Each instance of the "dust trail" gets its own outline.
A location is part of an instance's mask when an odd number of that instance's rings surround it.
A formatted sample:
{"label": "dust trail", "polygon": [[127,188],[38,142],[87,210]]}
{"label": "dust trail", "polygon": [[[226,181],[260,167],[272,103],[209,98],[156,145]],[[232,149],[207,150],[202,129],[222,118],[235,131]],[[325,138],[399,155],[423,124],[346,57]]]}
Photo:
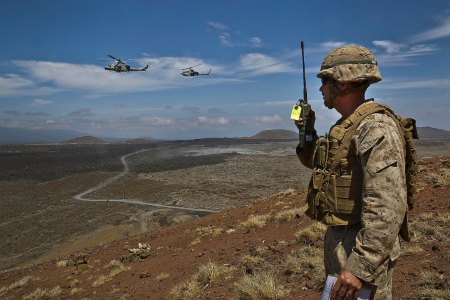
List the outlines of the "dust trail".
{"label": "dust trail", "polygon": [[[202,212],[208,212],[213,213],[219,211],[205,209],[174,206],[165,205],[154,203],[149,203],[136,200],[120,199],[92,199],[84,198],[84,196],[100,189],[126,175],[129,171],[129,167],[126,161],[126,157],[139,153],[156,149],[143,149],[143,150],[138,151],[125,155],[121,157],[121,161],[124,166],[124,171],[121,173],[92,188],[86,191],[81,193],[74,196],[73,199],[81,201],[96,202],[116,202],[127,203],[151,206],[165,208],[181,210],[195,211]],[[158,149],[162,148],[157,148]]]}

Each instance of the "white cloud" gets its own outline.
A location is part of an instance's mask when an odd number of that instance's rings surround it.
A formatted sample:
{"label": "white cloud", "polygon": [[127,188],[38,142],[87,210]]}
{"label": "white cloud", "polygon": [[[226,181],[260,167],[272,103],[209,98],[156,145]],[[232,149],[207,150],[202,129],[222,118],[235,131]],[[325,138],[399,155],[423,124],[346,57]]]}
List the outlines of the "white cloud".
{"label": "white cloud", "polygon": [[3,111],[3,113],[17,116],[20,115],[20,112],[16,110],[11,110],[9,111]]}
{"label": "white cloud", "polygon": [[220,43],[225,46],[231,47],[235,46],[230,40],[230,34],[226,33],[224,33],[219,36]]}
{"label": "white cloud", "polygon": [[257,37],[252,37],[247,40],[249,41],[251,46],[256,47],[262,47],[263,44],[261,39]]}
{"label": "white cloud", "polygon": [[291,105],[296,104],[292,102],[294,101],[278,101],[276,102],[265,102],[261,105],[270,106],[278,106],[280,105],[293,104]]}
{"label": "white cloud", "polygon": [[289,63],[283,62],[276,58],[260,53],[252,53],[241,56],[240,61],[242,71],[246,72],[246,76],[256,75],[260,75],[278,73],[282,73],[296,71]]}
{"label": "white cloud", "polygon": [[325,42],[320,44],[320,46],[325,50],[329,51],[336,48],[341,47],[347,44],[347,42]]}
{"label": "white cloud", "polygon": [[442,20],[441,24],[437,27],[415,35],[411,38],[411,42],[415,42],[413,43],[428,41],[442,38],[449,37],[450,35],[450,16],[448,16]]}
{"label": "white cloud", "polygon": [[215,126],[220,125],[225,125],[229,123],[229,120],[223,117],[217,118],[210,118],[205,116],[202,116],[198,117],[199,122],[200,120],[201,125]]}
{"label": "white cloud", "polygon": [[386,54],[377,54],[375,57],[379,64],[385,66],[383,67],[394,66],[411,65],[415,64],[412,60],[412,58],[425,55],[431,55],[435,53],[441,49],[433,44],[420,44],[416,45],[408,46],[401,44],[397,44],[393,42],[389,41],[375,41],[372,43],[376,46],[386,49]]}
{"label": "white cloud", "polygon": [[387,53],[391,54],[394,53],[398,53],[401,49],[405,47],[405,45],[403,44],[394,43],[394,42],[388,40],[384,40],[382,41],[373,41],[373,43],[375,46],[379,46],[385,48]]}
{"label": "white cloud", "polygon": [[37,116],[50,116],[50,115],[44,112],[41,111],[33,113],[27,112],[26,115]]}
{"label": "white cloud", "polygon": [[59,91],[58,89],[46,87],[41,87],[37,86],[33,80],[26,78],[16,74],[7,74],[3,77],[0,76],[0,97],[28,96],[31,95],[47,95],[52,94]]}
{"label": "white cloud", "polygon": [[443,89],[450,90],[450,79],[431,79],[427,80],[413,80],[399,81],[391,80],[389,81],[385,80],[378,84],[371,86],[371,88],[380,89],[390,90],[413,89],[423,89],[427,88],[434,89]]}
{"label": "white cloud", "polygon": [[271,125],[282,122],[284,120],[278,115],[276,114],[272,116],[251,116],[247,119],[245,120],[241,120],[240,123],[245,125],[252,126],[260,126]]}
{"label": "white cloud", "polygon": [[208,108],[208,113],[211,114],[223,114],[226,112],[221,108],[210,108],[209,110]]}
{"label": "white cloud", "polygon": [[84,108],[83,109],[79,109],[68,114],[68,116],[73,117],[82,117],[95,116],[95,115],[90,109]]}
{"label": "white cloud", "polygon": [[190,107],[184,106],[182,109],[182,111],[189,111],[191,113],[198,113],[200,112],[200,108],[196,107]]}
{"label": "white cloud", "polygon": [[[186,57],[164,57],[162,58],[146,58],[136,59],[134,67],[138,67],[150,63],[150,67],[147,72],[113,73],[105,71],[101,66],[89,65],[79,65],[66,63],[35,61],[13,61],[12,63],[28,74],[28,79],[22,76],[10,74],[5,77],[0,77],[0,96],[41,95],[70,90],[85,93],[84,99],[91,99],[116,94],[153,91],[178,88],[186,86],[195,86],[208,85],[226,82],[237,82],[239,79],[222,77],[230,74],[230,70],[222,66],[210,64],[198,59]],[[190,80],[180,75],[181,69],[192,66],[202,64],[199,71],[212,69],[220,75],[208,80]],[[58,88],[48,87],[52,85]]]}
{"label": "white cloud", "polygon": [[53,103],[52,101],[39,99],[34,99],[32,104],[30,105],[35,106],[39,106],[48,104]]}
{"label": "white cloud", "polygon": [[219,22],[208,22],[208,26],[209,25],[215,28],[216,29],[223,30],[227,29],[227,27],[221,23]]}

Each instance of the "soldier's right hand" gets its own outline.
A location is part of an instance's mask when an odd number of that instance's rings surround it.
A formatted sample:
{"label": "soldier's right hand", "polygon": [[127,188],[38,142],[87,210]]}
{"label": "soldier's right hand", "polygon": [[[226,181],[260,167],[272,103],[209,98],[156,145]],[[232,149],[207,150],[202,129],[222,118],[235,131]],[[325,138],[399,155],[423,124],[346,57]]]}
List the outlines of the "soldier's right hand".
{"label": "soldier's right hand", "polygon": [[[315,121],[315,112],[311,109],[310,108],[309,115],[310,115],[312,124],[311,123],[311,128],[316,128],[314,127]],[[298,119],[300,120],[295,120],[294,122],[297,128],[300,129],[300,128],[303,124],[303,119],[301,118]]]}

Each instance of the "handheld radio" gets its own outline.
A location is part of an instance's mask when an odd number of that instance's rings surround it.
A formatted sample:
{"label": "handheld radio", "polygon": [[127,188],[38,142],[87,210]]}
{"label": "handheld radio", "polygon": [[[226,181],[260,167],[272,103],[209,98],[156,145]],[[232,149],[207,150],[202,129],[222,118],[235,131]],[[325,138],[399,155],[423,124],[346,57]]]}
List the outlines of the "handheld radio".
{"label": "handheld radio", "polygon": [[303,123],[299,129],[299,147],[302,148],[309,147],[313,147],[313,135],[312,122],[311,118],[309,114],[311,108],[311,104],[308,104],[306,83],[305,74],[304,51],[304,45],[302,40],[301,42],[302,55],[303,77],[303,99],[298,100],[297,102],[293,107],[291,115],[291,119],[299,120],[299,118],[303,119]]}

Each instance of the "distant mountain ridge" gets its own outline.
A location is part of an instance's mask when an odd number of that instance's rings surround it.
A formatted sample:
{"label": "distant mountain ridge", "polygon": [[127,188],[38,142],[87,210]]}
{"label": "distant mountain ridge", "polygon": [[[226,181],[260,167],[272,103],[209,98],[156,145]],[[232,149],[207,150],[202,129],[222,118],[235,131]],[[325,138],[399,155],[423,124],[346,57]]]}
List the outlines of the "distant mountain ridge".
{"label": "distant mountain ridge", "polygon": [[[92,134],[72,130],[46,129],[32,129],[18,128],[0,127],[0,143],[61,143],[76,138],[88,136],[92,136]],[[250,137],[241,137],[245,139],[273,139],[277,140],[284,139],[298,139],[298,132],[290,130],[278,129],[272,130],[264,130]],[[450,138],[450,131],[435,128],[427,126],[428,127],[418,127],[418,133],[420,138],[425,138],[429,139],[436,138]],[[148,142],[156,139],[149,137],[138,137],[134,140],[129,138],[105,137],[101,136],[94,136],[104,142],[130,142],[134,143],[141,142]]]}
{"label": "distant mountain ridge", "polygon": [[247,138],[250,139],[294,139],[298,138],[298,132],[293,131],[289,130],[279,129],[275,129],[273,130],[264,130],[250,137]]}
{"label": "distant mountain ridge", "polygon": [[[0,127],[0,143],[11,143],[15,144],[28,143],[61,143],[65,141],[79,137],[88,136],[92,136],[92,134],[88,133],[71,130],[51,129],[34,129],[18,128]],[[113,137],[95,136],[105,142],[123,142],[131,139],[129,138],[121,138]],[[154,138],[148,137],[144,138],[149,140]]]}
{"label": "distant mountain ridge", "polygon": [[422,138],[450,138],[450,131],[435,128],[427,126],[428,127],[418,127],[417,129],[419,137],[419,139]]}

